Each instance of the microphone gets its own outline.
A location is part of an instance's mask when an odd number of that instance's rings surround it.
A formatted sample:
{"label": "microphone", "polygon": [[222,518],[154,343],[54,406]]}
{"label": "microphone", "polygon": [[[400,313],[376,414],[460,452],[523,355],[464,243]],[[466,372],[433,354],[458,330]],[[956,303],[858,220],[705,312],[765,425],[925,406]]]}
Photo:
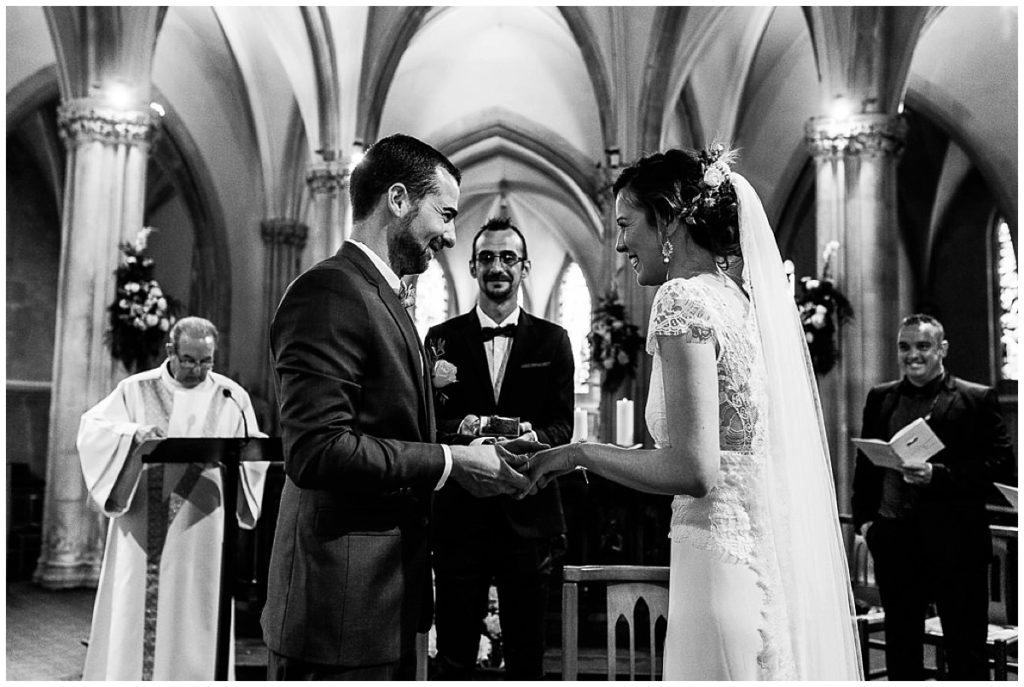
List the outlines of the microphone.
{"label": "microphone", "polygon": [[248,439],[249,435],[246,416],[239,402],[234,397],[230,389],[228,388],[222,388],[222,393],[224,397],[231,400],[235,404],[239,411],[242,419],[245,438]]}

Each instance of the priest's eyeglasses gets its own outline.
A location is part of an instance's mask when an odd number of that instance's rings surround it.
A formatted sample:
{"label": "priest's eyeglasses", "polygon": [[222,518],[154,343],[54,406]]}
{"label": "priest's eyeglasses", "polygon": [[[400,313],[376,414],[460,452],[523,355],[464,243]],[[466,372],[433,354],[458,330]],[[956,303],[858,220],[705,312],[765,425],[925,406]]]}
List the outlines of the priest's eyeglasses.
{"label": "priest's eyeglasses", "polygon": [[489,265],[498,260],[507,267],[512,267],[521,262],[525,262],[527,258],[521,257],[511,251],[503,251],[499,253],[495,253],[491,251],[480,251],[475,258],[476,262],[481,265]]}
{"label": "priest's eyeglasses", "polygon": [[193,369],[200,367],[206,369],[211,369],[215,362],[211,359],[205,359],[197,361],[189,356],[183,356],[177,355],[179,363],[182,367]]}

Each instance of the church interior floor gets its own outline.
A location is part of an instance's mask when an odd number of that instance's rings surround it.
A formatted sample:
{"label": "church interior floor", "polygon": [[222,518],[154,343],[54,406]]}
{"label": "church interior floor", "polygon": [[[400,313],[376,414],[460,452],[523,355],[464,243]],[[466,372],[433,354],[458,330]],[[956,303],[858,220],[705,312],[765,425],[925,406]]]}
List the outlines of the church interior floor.
{"label": "church interior floor", "polygon": [[84,662],[95,593],[92,589],[46,590],[27,581],[7,582],[6,589],[6,680],[80,680]]}
{"label": "church interior floor", "polygon": [[[25,580],[6,584],[6,680],[79,680],[82,674],[95,592],[89,589],[46,590]],[[260,680],[265,668],[265,649],[259,641],[239,638],[236,645],[236,668],[238,680]],[[557,679],[559,657],[557,649],[549,649],[545,662],[549,679]],[[872,664],[877,666],[885,662],[880,650],[872,650]],[[594,675],[581,676],[581,679],[601,679],[600,671],[594,669]],[[481,676],[486,680],[500,677]]]}

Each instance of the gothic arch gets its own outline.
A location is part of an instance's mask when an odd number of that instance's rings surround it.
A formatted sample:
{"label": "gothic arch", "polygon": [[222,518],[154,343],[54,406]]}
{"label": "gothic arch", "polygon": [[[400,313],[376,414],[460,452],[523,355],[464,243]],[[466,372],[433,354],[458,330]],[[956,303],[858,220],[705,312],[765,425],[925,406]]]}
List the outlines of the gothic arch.
{"label": "gothic arch", "polygon": [[596,36],[581,7],[563,6],[559,9],[581,53],[583,61],[587,69],[594,92],[601,126],[603,140],[606,148],[610,147],[616,142],[618,125],[617,114],[612,105],[609,76],[602,60],[600,47]]}
{"label": "gothic arch", "polygon": [[[225,368],[229,367],[231,295],[232,286],[230,254],[226,226],[222,210],[212,190],[215,186],[201,154],[189,131],[170,105],[165,105],[166,113],[162,121],[163,135],[159,136],[151,151],[152,160],[159,166],[176,192],[180,194],[193,225],[194,241],[190,295],[189,312],[209,319],[217,324],[222,340],[221,348]],[[167,101],[156,94],[162,103]]]}
{"label": "gothic arch", "polygon": [[[380,120],[391,84],[403,54],[431,8],[427,6],[407,7],[397,24],[393,25],[386,38],[381,43],[385,58],[373,74],[367,72],[370,53],[376,46],[368,44],[365,49],[363,67],[363,92],[365,96],[360,99],[355,130],[363,143],[369,144],[376,140],[380,125]],[[380,17],[380,8],[371,8],[368,23],[368,32],[376,18]]]}
{"label": "gothic arch", "polygon": [[[651,151],[660,149],[663,123],[666,105],[675,96],[669,93],[670,83],[674,60],[668,59],[649,59],[645,70],[638,111],[639,125],[639,151]],[[688,14],[688,9],[682,6],[659,7],[656,11],[655,27],[648,55],[677,55],[675,46]]]}

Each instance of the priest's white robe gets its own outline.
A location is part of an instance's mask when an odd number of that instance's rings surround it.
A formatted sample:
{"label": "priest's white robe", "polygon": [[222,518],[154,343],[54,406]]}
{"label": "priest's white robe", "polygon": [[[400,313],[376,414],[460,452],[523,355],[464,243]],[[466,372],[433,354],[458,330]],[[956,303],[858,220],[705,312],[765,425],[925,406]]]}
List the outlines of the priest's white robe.
{"label": "priest's white robe", "polygon": [[[143,465],[138,457],[130,454],[134,433],[141,424],[163,427],[168,437],[240,437],[246,431],[238,405],[222,393],[227,388],[245,413],[249,434],[260,436],[249,396],[236,382],[211,371],[201,385],[189,390],[172,378],[166,363],[123,380],[110,395],[82,416],[77,442],[84,476],[91,500],[110,520],[83,675],[83,680],[210,680],[214,677],[221,552],[223,538],[222,477],[218,467],[192,464]],[[237,519],[242,528],[253,529],[259,514],[268,462],[243,462],[238,490]]]}

